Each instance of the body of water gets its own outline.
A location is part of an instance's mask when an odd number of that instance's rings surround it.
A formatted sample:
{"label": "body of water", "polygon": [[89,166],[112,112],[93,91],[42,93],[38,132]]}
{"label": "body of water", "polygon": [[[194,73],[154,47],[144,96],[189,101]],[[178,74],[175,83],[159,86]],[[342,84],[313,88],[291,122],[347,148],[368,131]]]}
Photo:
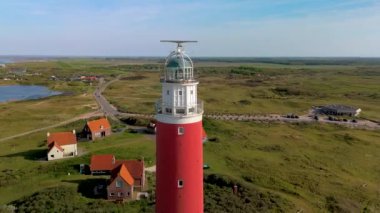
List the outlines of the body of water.
{"label": "body of water", "polygon": [[17,100],[23,100],[38,99],[48,97],[50,96],[62,94],[62,93],[57,91],[53,91],[43,86],[33,86],[15,85],[12,85],[8,86],[0,86],[0,102],[14,101]]}

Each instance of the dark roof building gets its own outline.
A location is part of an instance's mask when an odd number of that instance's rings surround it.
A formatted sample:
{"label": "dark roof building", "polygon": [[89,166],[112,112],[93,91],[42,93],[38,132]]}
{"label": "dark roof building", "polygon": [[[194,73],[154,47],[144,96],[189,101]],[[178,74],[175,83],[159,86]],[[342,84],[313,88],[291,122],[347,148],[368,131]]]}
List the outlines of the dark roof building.
{"label": "dark roof building", "polygon": [[324,106],[321,108],[321,112],[328,115],[337,115],[344,116],[342,115],[351,116],[358,116],[361,111],[361,109],[350,106],[337,104],[332,104],[334,105],[328,105]]}

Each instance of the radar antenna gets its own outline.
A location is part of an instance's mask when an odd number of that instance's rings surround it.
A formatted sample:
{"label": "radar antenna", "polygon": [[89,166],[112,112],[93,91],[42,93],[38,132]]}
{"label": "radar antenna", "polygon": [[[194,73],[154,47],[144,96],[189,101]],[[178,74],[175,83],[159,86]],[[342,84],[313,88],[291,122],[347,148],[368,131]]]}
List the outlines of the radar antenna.
{"label": "radar antenna", "polygon": [[181,49],[183,47],[182,44],[185,43],[196,43],[199,41],[193,40],[160,40],[160,42],[165,42],[176,43],[177,45],[177,50]]}

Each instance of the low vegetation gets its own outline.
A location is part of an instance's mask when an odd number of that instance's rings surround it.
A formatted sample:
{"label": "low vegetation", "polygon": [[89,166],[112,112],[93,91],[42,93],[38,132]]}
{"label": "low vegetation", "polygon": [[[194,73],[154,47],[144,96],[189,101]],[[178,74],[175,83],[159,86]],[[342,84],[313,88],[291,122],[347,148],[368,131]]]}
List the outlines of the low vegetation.
{"label": "low vegetation", "polygon": [[[380,132],[349,129],[333,125],[309,124],[301,123],[289,124],[259,123],[247,122],[219,121],[204,119],[204,125],[211,141],[207,142],[204,147],[204,162],[211,167],[205,173],[226,176],[240,184],[253,195],[258,192],[269,193],[268,199],[275,199],[276,205],[271,207],[276,209],[278,203],[280,209],[293,209],[290,211],[319,212],[327,211],[336,212],[359,212],[364,211],[375,212],[380,210],[379,185],[380,176],[378,163],[380,159],[377,154],[380,150]],[[218,190],[232,192],[231,183],[227,181],[222,181],[226,187]]]}
{"label": "low vegetation", "polygon": [[[207,66],[202,63],[197,66],[197,73],[200,83],[199,88],[199,98],[205,101],[205,113],[270,114],[286,114],[290,113],[305,114],[314,106],[337,103],[351,105],[363,109],[361,117],[380,121],[380,99],[378,98],[380,89],[380,67],[376,66],[343,65],[339,66],[327,65],[314,66],[296,65],[253,64],[241,66],[232,64],[221,66]],[[153,113],[155,101],[160,97],[161,87],[159,80],[159,71],[135,71],[128,73],[128,77],[111,85],[105,92],[106,97],[116,106],[124,112]]]}

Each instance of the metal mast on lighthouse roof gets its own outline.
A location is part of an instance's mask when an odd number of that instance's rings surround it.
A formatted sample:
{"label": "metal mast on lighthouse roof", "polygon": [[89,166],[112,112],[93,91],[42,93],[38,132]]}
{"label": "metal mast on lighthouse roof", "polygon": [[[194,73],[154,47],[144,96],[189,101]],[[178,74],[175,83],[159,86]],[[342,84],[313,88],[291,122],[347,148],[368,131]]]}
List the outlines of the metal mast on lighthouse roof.
{"label": "metal mast on lighthouse roof", "polygon": [[177,50],[181,50],[183,46],[181,45],[184,43],[196,43],[199,41],[193,40],[162,40],[159,42],[163,42],[176,43],[177,45]]}

